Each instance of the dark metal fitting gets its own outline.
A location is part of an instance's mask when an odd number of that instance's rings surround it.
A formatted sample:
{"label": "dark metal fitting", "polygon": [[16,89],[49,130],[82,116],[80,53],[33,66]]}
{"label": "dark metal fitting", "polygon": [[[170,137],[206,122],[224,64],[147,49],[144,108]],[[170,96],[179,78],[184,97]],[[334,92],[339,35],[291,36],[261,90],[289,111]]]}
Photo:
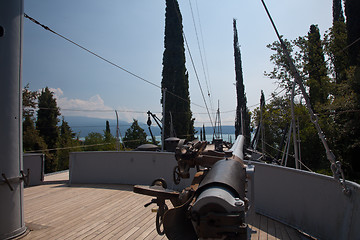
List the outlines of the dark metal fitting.
{"label": "dark metal fitting", "polygon": [[4,173],[2,173],[2,177],[4,178],[4,182],[8,185],[11,191],[15,191],[14,190],[9,181]]}

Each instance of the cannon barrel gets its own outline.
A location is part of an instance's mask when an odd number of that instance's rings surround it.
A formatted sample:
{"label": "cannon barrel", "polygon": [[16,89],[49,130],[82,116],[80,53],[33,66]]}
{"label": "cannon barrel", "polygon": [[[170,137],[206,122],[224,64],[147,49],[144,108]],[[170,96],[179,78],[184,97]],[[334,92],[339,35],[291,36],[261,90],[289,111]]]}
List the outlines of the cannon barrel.
{"label": "cannon barrel", "polygon": [[191,217],[194,228],[199,238],[205,238],[219,239],[225,237],[232,239],[247,239],[247,226],[245,223],[245,211],[247,207],[247,200],[245,196],[246,176],[246,169],[241,161],[243,157],[243,137],[238,137],[235,147],[231,150],[236,154],[233,159],[226,159],[216,162],[204,178],[196,192],[196,200],[191,209]]}
{"label": "cannon barrel", "polygon": [[191,209],[191,217],[194,228],[199,238],[205,238],[219,239],[225,236],[231,239],[246,239],[247,229],[245,222],[245,211],[247,203],[245,196],[246,170],[240,162],[232,159],[217,161],[200,185],[197,191],[197,198]]}

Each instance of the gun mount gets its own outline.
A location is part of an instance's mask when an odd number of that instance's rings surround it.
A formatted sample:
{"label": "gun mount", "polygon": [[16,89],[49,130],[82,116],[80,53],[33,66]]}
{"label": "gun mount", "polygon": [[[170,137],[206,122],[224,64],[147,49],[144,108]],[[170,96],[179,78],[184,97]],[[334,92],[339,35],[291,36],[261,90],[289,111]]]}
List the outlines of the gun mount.
{"label": "gun mount", "polygon": [[[157,179],[149,186],[134,186],[134,192],[155,197],[152,201],[144,206],[146,207],[155,202],[158,206],[156,218],[156,227],[158,234],[162,235],[166,233],[167,239],[247,239],[247,225],[245,222],[245,214],[248,210],[249,202],[246,196],[246,167],[242,160],[243,137],[239,136],[230,152],[217,152],[206,149],[207,143],[199,141],[186,143],[181,140],[175,152],[175,157],[177,164],[174,170],[174,182],[179,183],[182,178],[190,178],[189,170],[195,167],[197,171],[192,180],[191,185],[178,192],[167,188],[166,182],[162,179]],[[169,209],[165,202],[168,199],[174,207]]]}

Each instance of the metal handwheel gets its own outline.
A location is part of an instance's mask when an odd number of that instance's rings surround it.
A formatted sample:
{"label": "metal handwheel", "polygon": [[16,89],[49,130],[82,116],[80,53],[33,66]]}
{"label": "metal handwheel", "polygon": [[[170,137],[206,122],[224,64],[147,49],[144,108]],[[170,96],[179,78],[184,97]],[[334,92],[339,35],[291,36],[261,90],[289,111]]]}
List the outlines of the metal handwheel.
{"label": "metal handwheel", "polygon": [[165,203],[161,206],[159,206],[159,208],[157,212],[156,219],[156,229],[158,234],[160,235],[164,235],[163,218],[163,217],[165,213],[168,209],[167,205]]}

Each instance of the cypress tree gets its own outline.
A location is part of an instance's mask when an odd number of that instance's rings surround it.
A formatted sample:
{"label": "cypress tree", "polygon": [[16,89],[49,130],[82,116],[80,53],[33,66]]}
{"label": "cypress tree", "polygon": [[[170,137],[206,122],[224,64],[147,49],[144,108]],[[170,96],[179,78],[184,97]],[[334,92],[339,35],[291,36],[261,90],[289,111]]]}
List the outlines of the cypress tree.
{"label": "cypress tree", "polygon": [[106,122],[106,128],[105,132],[109,134],[112,133],[110,131],[110,127],[108,119]]}
{"label": "cypress tree", "polygon": [[106,128],[104,134],[104,138],[105,142],[108,142],[106,143],[110,142],[113,137],[112,137],[110,129],[109,121],[107,119],[106,124]]}
{"label": "cypress tree", "polygon": [[247,103],[244,86],[243,79],[242,65],[240,47],[239,47],[237,30],[236,23],[236,19],[233,19],[234,43],[234,52],[235,64],[236,84],[237,100],[237,104],[235,124],[235,135],[236,137],[241,134],[245,136],[245,145],[249,146],[250,142],[250,118],[249,111],[246,105]]}
{"label": "cypress tree", "polygon": [[348,37],[347,41],[348,45],[350,45],[348,49],[349,53],[349,62],[351,66],[353,66],[360,65],[360,41],[356,41],[360,38],[360,1],[358,0],[346,0],[345,3],[346,25],[347,27]]}
{"label": "cypress tree", "polygon": [[206,141],[206,135],[205,128],[204,123],[202,128],[203,130],[202,131],[203,137],[203,141]]}
{"label": "cypress tree", "polygon": [[344,22],[344,19],[342,7],[342,0],[333,0],[333,22],[340,21]]}
{"label": "cypress tree", "polygon": [[166,0],[165,27],[165,36],[164,41],[165,49],[163,55],[162,87],[162,88],[166,89],[165,104],[165,122],[164,129],[165,137],[170,137],[170,111],[172,115],[173,125],[178,138],[182,138],[193,139],[195,131],[193,126],[194,122],[190,108],[189,86],[188,75],[185,65],[185,54],[183,34],[182,18],[177,0]]}
{"label": "cypress tree", "polygon": [[[49,149],[55,149],[58,141],[59,135],[59,129],[57,125],[58,121],[58,116],[60,116],[60,112],[55,99],[52,92],[47,88],[43,89],[38,99],[38,104],[39,110],[37,111],[37,115],[36,128],[39,132],[39,134],[44,140]],[[55,154],[47,152],[45,160],[45,173],[53,172],[58,170],[58,160]]]}
{"label": "cypress tree", "polygon": [[34,110],[37,106],[37,99],[39,95],[38,92],[29,90],[29,83],[24,88],[22,92],[23,100],[23,151],[41,150],[48,149],[42,137],[40,137],[39,132],[35,127],[34,118]]}
{"label": "cypress tree", "polygon": [[326,103],[329,93],[329,79],[327,76],[327,68],[325,62],[324,53],[320,37],[319,29],[318,29],[317,25],[311,25],[310,30],[308,34],[308,40],[306,49],[306,61],[304,69],[305,69],[309,76],[307,83],[309,87],[310,102],[312,106],[316,109],[316,104],[322,104]]}
{"label": "cypress tree", "polygon": [[39,109],[37,112],[37,116],[36,127],[39,132],[40,136],[45,140],[45,142],[50,149],[55,148],[59,135],[59,130],[57,125],[59,120],[58,121],[58,116],[60,116],[60,112],[55,99],[52,93],[47,86],[45,89],[43,89],[38,99],[38,105]]}
{"label": "cypress tree", "polygon": [[342,4],[342,0],[333,0],[333,25],[330,31],[329,35],[330,37],[328,46],[330,55],[334,68],[334,74],[337,84],[338,84],[346,80],[346,70],[348,63],[348,59],[347,52],[343,50],[347,47],[347,34],[345,21],[343,13]]}

